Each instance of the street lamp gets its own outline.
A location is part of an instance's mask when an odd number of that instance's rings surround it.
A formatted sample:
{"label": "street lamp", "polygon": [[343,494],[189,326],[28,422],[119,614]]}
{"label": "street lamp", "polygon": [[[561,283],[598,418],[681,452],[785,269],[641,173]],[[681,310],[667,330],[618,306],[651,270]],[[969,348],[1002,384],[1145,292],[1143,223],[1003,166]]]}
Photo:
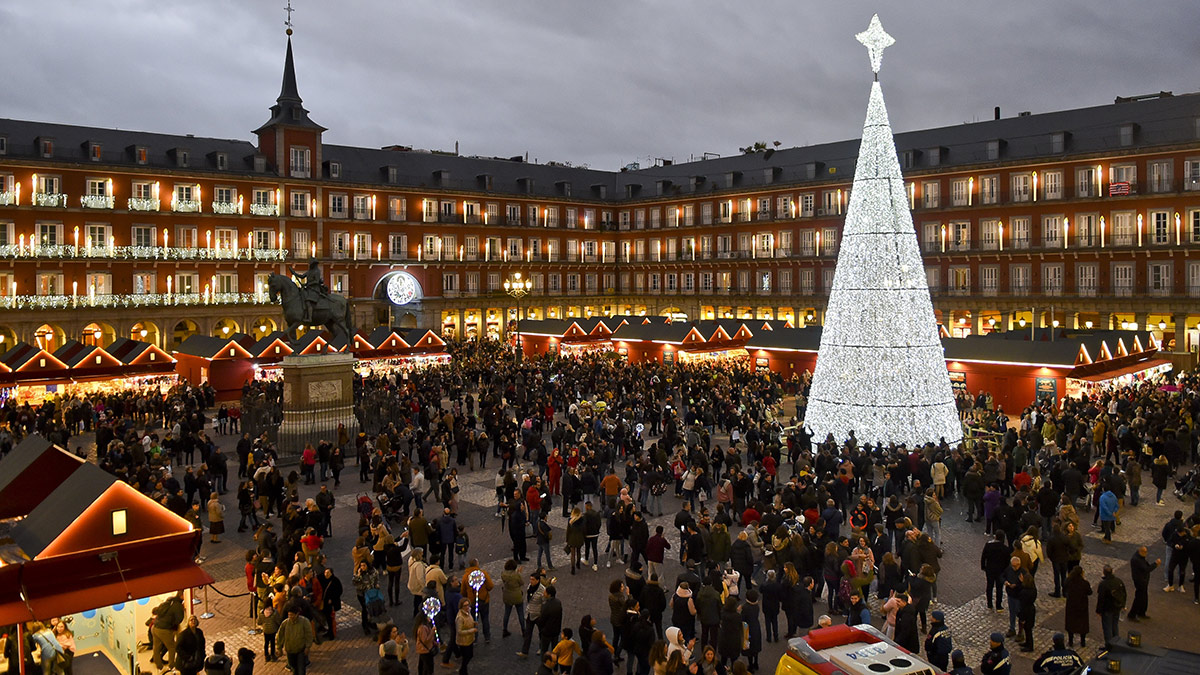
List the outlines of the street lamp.
{"label": "street lamp", "polygon": [[521,361],[523,349],[520,334],[519,324],[521,313],[521,299],[531,291],[533,284],[532,280],[528,278],[522,279],[522,274],[519,272],[514,272],[512,278],[504,280],[503,285],[505,292],[511,297],[517,300],[517,316],[516,343],[517,349],[515,359]]}

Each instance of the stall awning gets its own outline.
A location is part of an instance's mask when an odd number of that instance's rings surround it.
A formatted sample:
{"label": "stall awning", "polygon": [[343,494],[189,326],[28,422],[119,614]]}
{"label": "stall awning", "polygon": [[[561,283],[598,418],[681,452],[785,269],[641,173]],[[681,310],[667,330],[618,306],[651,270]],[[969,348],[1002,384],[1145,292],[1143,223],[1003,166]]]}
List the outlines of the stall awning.
{"label": "stall awning", "polygon": [[1104,382],[1125,375],[1137,373],[1158,366],[1171,363],[1169,359],[1149,359],[1121,368],[1083,375],[1073,379],[1077,379],[1092,382]]}
{"label": "stall awning", "polygon": [[65,584],[53,593],[39,594],[31,593],[23,599],[16,598],[0,604],[0,625],[36,620],[43,620],[122,603],[211,583],[214,579],[197,565],[191,564],[153,573],[134,576],[80,588]]}

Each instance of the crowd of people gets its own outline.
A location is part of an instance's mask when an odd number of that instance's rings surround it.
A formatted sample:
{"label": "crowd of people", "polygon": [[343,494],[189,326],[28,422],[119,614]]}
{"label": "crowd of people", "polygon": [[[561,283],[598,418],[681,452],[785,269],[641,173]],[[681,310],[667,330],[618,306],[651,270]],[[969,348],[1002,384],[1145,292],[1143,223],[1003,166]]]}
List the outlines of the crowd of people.
{"label": "crowd of people", "polygon": [[[1163,561],[1140,548],[1131,561],[1133,600],[1109,566],[1093,585],[1081,565],[1086,514],[1109,543],[1125,509],[1137,506],[1144,473],[1160,507],[1171,476],[1197,459],[1198,380],[1186,374],[1165,388],[1146,382],[1087,398],[1037,403],[1011,420],[984,395],[959,401],[965,417],[993,431],[987,442],[914,448],[861,444],[855,439],[815,439],[782,412],[786,391],[794,391],[801,412],[807,383],[740,366],[633,364],[607,355],[532,359],[510,365],[501,347],[486,343],[453,346],[454,364],[357,380],[355,393],[390,411],[377,433],[335,437],[304,450],[297,469],[283,469],[268,437],[241,436],[231,459],[211,437],[208,390],[180,385],[154,404],[107,400],[94,423],[99,464],[209,532],[209,547],[225,532],[222,493],[235,490],[240,531],[254,531],[254,546],[244,554],[249,616],[262,631],[264,660],[284,659],[293,675],[304,674],[312,646],[336,638],[346,577],[365,633],[377,638],[380,673],[432,672],[437,661],[466,675],[476,650],[492,644],[491,605],[496,595],[504,607],[501,639],[520,633],[520,657],[535,656],[538,673],[611,675],[624,664],[625,673],[667,675],[757,672],[762,647],[834,623],[875,626],[898,645],[957,675],[974,672],[954,641],[957,630],[935,606],[946,547],[941,521],[958,512],[989,535],[978,562],[989,609],[1008,612],[1009,632],[993,634],[977,671],[986,675],[1009,673],[1008,641],[1033,652],[1039,576],[1052,575],[1053,597],[1064,599],[1066,621],[1034,672],[1064,672],[1082,659],[1072,648],[1087,645],[1091,613],[1098,615],[1105,644],[1114,642],[1123,610],[1128,621],[1147,620],[1149,577],[1161,564],[1169,591],[1182,590],[1187,563],[1200,570],[1200,514],[1176,512],[1163,528]],[[495,514],[511,541],[511,556],[497,580],[472,555],[459,495],[466,473],[494,473]],[[565,566],[570,573],[609,576],[607,617],[567,615],[554,572]],[[337,532],[351,547],[349,572],[339,577],[332,549],[334,493],[350,460],[363,488],[353,532]],[[79,431],[62,411],[0,411],[22,430]],[[155,658],[179,668],[182,624],[153,639]],[[269,384],[248,387],[254,397],[275,395]],[[668,556],[678,560],[679,573],[668,579]],[[311,498],[300,498],[304,484],[320,484]],[[671,525],[650,525],[673,510]]]}

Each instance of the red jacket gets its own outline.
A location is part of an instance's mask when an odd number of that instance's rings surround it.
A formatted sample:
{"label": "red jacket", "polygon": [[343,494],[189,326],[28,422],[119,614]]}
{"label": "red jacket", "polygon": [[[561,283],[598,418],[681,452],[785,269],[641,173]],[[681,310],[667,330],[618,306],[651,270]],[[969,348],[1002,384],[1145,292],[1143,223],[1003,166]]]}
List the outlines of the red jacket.
{"label": "red jacket", "polygon": [[528,489],[526,495],[526,499],[529,511],[532,514],[540,510],[541,502],[540,494],[535,486],[531,485]]}

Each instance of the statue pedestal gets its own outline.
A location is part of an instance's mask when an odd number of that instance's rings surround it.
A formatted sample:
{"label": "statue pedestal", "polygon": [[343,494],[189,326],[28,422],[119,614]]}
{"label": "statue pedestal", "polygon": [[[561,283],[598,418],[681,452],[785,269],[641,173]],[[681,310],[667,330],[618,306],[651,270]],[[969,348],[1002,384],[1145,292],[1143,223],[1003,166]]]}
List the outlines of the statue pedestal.
{"label": "statue pedestal", "polygon": [[[339,424],[345,426],[347,436],[352,442],[358,432],[358,422],[354,413],[353,388],[354,367],[357,360],[352,354],[328,354],[285,357],[280,365],[283,375],[283,419],[278,432],[279,457],[283,461],[298,460],[306,444],[310,443],[315,447],[322,440],[337,444]],[[353,446],[342,447],[344,460]]]}

